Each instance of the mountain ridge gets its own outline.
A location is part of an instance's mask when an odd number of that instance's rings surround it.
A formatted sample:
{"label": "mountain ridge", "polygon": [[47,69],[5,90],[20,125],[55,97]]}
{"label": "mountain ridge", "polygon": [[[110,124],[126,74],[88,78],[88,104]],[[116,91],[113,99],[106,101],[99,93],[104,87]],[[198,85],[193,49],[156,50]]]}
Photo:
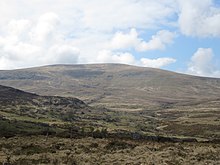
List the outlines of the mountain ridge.
{"label": "mountain ridge", "polygon": [[3,71],[14,71],[29,70],[42,68],[53,67],[64,67],[62,66],[69,67],[75,67],[92,66],[106,66],[110,65],[121,66],[134,67],[138,68],[142,68],[154,70],[163,71],[168,73],[168,72],[185,76],[195,77],[200,78],[217,79],[220,79],[219,77],[212,77],[199,75],[195,75],[186,73],[173,71],[159,68],[147,67],[142,66],[134,65],[119,63],[93,63],[89,64],[57,64],[45,65],[39,66],[27,67],[15,69],[1,69],[0,72]]}
{"label": "mountain ridge", "polygon": [[54,65],[24,69],[0,71],[0,84],[14,87],[22,90],[41,95],[61,96],[70,97],[77,97],[91,104],[99,104],[107,106],[107,107],[115,105],[119,107],[129,104],[139,106],[156,106],[166,104],[187,104],[192,101],[201,102],[208,99],[210,100],[220,98],[220,78],[214,78],[200,77],[182,74],[158,69],[132,66],[131,65],[113,64],[78,64],[76,65]]}

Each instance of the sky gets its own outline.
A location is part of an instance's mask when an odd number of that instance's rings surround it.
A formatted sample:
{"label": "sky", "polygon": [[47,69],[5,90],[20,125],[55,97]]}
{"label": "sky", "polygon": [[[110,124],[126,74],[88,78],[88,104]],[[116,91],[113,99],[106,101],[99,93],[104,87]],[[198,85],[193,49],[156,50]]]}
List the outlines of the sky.
{"label": "sky", "polygon": [[159,68],[172,71],[194,75],[220,78],[220,0],[0,0],[0,70],[25,68],[39,66],[55,64],[80,64],[103,63],[119,63],[147,67]]}

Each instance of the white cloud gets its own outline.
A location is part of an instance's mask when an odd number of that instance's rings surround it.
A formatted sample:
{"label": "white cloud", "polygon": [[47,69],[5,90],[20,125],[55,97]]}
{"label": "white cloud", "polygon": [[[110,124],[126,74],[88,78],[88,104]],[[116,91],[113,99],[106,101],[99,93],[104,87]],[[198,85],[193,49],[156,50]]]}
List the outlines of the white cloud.
{"label": "white cloud", "polygon": [[163,67],[176,62],[176,59],[170,58],[162,58],[152,59],[142,58],[140,61],[142,66],[148,67],[159,68]]}
{"label": "white cloud", "polygon": [[220,72],[215,65],[213,60],[214,54],[211,48],[199,48],[194,54],[191,58],[191,60],[189,64],[188,70],[187,74],[188,73],[195,75],[203,76],[214,77],[220,77]]}
{"label": "white cloud", "polygon": [[108,50],[103,50],[99,52],[97,57],[96,60],[97,62],[106,63],[117,63],[130,64],[134,65],[136,62],[134,56],[132,54],[125,52],[126,53],[118,52],[114,53]]}
{"label": "white cloud", "polygon": [[55,39],[52,37],[56,36],[54,34],[59,23],[59,19],[57,15],[54,13],[48,13],[41,15],[39,19],[38,20],[37,24],[32,30],[30,33],[30,35],[32,42],[37,42],[41,43],[43,42],[48,43],[49,41]]}
{"label": "white cloud", "polygon": [[143,40],[143,39],[139,37],[137,32],[136,29],[132,28],[129,33],[127,33],[117,32],[112,39],[110,44],[110,48],[115,49],[129,49],[133,48],[138,51],[158,50],[162,50],[165,49],[166,45],[169,44],[173,43],[173,40],[176,34],[166,30],[164,30],[158,31],[157,34],[152,36],[151,40],[147,42]]}
{"label": "white cloud", "polygon": [[[146,60],[138,61],[132,54],[127,51],[120,52],[119,48],[130,49],[128,48],[133,47],[138,51],[145,51],[153,49],[162,49],[166,46],[164,45],[172,42],[172,38],[174,34],[168,31],[159,31],[148,43],[138,37],[138,33],[135,28],[130,30],[129,34],[125,34],[120,32],[116,33],[113,38],[111,43],[112,45],[106,49],[106,42],[108,42],[108,38],[112,37],[111,34],[101,35],[98,33],[89,34],[86,32],[74,38],[65,38],[63,32],[59,30],[60,19],[55,13],[46,13],[39,17],[35,22],[30,20],[19,20],[10,22],[8,26],[12,28],[7,29],[5,36],[0,36],[0,64],[2,69],[10,68],[17,68],[60,63],[66,63],[70,64],[79,63],[94,63],[98,62],[113,63],[119,63],[155,67],[161,67],[172,62],[169,62],[158,65],[152,64],[149,63],[155,63],[155,59],[147,63]],[[17,29],[11,25],[15,25],[20,28]]]}
{"label": "white cloud", "polygon": [[17,61],[28,60],[29,58],[33,58],[34,53],[36,56],[39,52],[40,54],[40,48],[34,45],[28,44],[29,43],[17,42],[19,43],[11,44],[4,45],[4,49],[3,49],[5,56],[5,57],[9,57],[7,58],[13,61]]}
{"label": "white cloud", "polygon": [[160,30],[162,31],[157,32],[157,34],[153,36],[152,37],[150,41],[148,42],[143,41],[138,45],[137,46],[137,50],[141,51],[154,50],[160,49],[161,50],[165,49],[166,45],[169,44],[173,43],[173,40],[175,36],[175,33],[173,33],[169,31],[165,30]]}
{"label": "white cloud", "polygon": [[37,21],[33,22],[29,20],[14,20],[10,21],[5,32],[5,35],[0,36],[0,69],[10,69],[50,64],[61,63],[77,63],[80,50],[70,43],[64,39],[62,33],[57,31],[59,23],[59,18],[56,14],[52,13],[48,13],[41,15]]}
{"label": "white cloud", "polygon": [[14,65],[11,61],[4,57],[1,57],[0,60],[0,70],[3,70],[7,68],[8,69],[13,69],[14,68],[13,65]]}
{"label": "white cloud", "polygon": [[[56,63],[81,63],[104,62],[115,62],[154,67],[162,67],[176,61],[170,57],[154,59],[143,58],[140,60],[135,57],[136,53],[152,50],[163,50],[174,41],[176,34],[170,31],[177,31],[174,23],[178,23],[182,34],[193,36],[200,36],[205,37],[216,36],[220,36],[220,9],[213,5],[213,1],[209,0],[197,1],[199,0],[168,0],[164,1],[158,0],[101,0],[95,0],[91,1],[85,0],[48,0],[33,0],[29,1],[25,0],[16,1],[6,0],[0,0],[0,68],[17,68]],[[144,39],[143,34],[139,31],[146,33],[147,30],[159,31],[148,40]],[[216,68],[213,72],[217,73]]]}
{"label": "white cloud", "polygon": [[[113,38],[115,32],[124,31],[131,30],[129,34],[120,33],[123,34],[114,40],[126,49],[132,47],[137,51],[145,51],[155,49],[164,49],[171,40],[163,39],[170,36],[162,36],[157,34],[148,42],[144,41],[135,29],[130,28],[134,27],[141,30],[158,29],[160,25],[168,26],[171,23],[167,20],[173,16],[175,8],[174,4],[175,0],[169,0],[161,2],[160,0],[150,1],[152,0],[114,0],[110,1],[106,0],[95,0],[92,1],[82,0],[53,0],[53,2],[49,0],[35,0],[29,1],[25,0],[15,1],[2,0],[0,3],[0,68],[17,68],[56,63],[77,63],[108,62],[106,59],[110,62],[114,62],[134,64],[138,61],[135,57],[129,50],[118,50],[117,46],[115,48],[106,47],[107,43]],[[123,35],[128,35],[127,37],[123,38]],[[133,37],[130,40],[130,34]]]}
{"label": "white cloud", "polygon": [[29,18],[31,17],[35,18],[49,11],[56,13],[61,16],[63,21],[65,25],[77,25],[81,29],[92,29],[98,31],[110,31],[114,29],[125,29],[130,28],[134,26],[141,28],[150,28],[158,26],[162,24],[163,25],[167,23],[166,19],[173,15],[174,5],[175,0],[168,0],[164,1],[158,0],[150,1],[152,0],[101,0],[94,0],[90,1],[86,0],[44,0],[33,0],[29,1],[25,0],[16,1],[0,0],[0,15],[3,17],[0,20],[3,23],[7,22],[7,19],[19,19],[23,17]]}
{"label": "white cloud", "polygon": [[46,59],[46,62],[54,63],[69,64],[73,64],[78,62],[78,59],[80,54],[80,50],[76,48],[69,45],[56,45],[52,46],[49,50],[48,55]]}
{"label": "white cloud", "polygon": [[136,30],[137,29],[132,28],[129,33],[125,34],[127,33],[120,32],[116,32],[112,39],[110,43],[110,46],[108,46],[112,49],[126,49],[130,48],[135,47],[141,42],[141,39],[138,38],[138,34]]}
{"label": "white cloud", "polygon": [[10,21],[7,28],[8,28],[8,30],[9,34],[7,35],[19,35],[24,33],[30,26],[30,21],[25,19],[20,19],[22,20],[14,20]]}
{"label": "white cloud", "polygon": [[196,0],[178,0],[180,9],[179,18],[178,22],[179,22],[180,29],[182,33],[189,36],[208,37],[212,36],[213,37],[219,37],[220,35],[220,9],[215,7],[213,3],[213,0],[204,0],[200,1]]}
{"label": "white cloud", "polygon": [[167,5],[172,3],[174,1],[170,0],[162,2],[158,0],[152,1],[148,0],[142,1],[144,0],[110,0],[112,1],[105,0],[99,1],[101,0],[95,0],[93,1],[82,1],[82,8],[84,12],[83,22],[87,28],[89,28],[107,31],[114,29],[125,29],[133,27],[134,25],[140,28],[151,28],[164,23],[166,18],[170,17],[173,13],[173,9],[172,5]]}
{"label": "white cloud", "polygon": [[98,53],[97,59],[94,59],[98,62],[105,63],[120,63],[134,65],[143,66],[145,67],[160,68],[176,62],[176,60],[172,58],[166,58],[168,57],[162,58],[153,59],[141,58],[140,60],[136,60],[134,56],[131,54],[127,52],[112,52],[108,50],[103,50]]}

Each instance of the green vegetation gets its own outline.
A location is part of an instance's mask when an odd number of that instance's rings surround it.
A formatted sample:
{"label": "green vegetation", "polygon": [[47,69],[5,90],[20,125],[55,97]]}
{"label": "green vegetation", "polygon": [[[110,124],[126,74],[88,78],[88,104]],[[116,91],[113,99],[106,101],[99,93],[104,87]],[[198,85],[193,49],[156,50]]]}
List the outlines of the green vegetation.
{"label": "green vegetation", "polygon": [[4,119],[0,119],[0,137],[11,137],[19,135],[23,136],[32,135],[42,135],[51,134],[55,134],[55,133],[60,131],[60,129],[53,128],[48,125],[49,124],[40,123],[36,123],[24,121],[10,120]]}

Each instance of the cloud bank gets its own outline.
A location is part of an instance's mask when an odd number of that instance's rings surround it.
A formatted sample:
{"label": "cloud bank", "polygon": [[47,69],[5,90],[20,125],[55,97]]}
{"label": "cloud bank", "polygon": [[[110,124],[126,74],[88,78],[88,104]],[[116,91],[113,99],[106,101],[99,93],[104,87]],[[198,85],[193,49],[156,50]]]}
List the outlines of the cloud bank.
{"label": "cloud bank", "polygon": [[141,61],[141,65],[145,66],[146,67],[160,68],[162,67],[176,62],[176,59],[170,58],[162,58],[152,59],[142,58]]}
{"label": "cloud bank", "polygon": [[76,48],[65,41],[65,40],[61,33],[57,33],[56,29],[59,23],[59,17],[53,13],[47,13],[39,17],[39,18],[36,22],[32,22],[29,20],[13,20],[9,22],[7,30],[5,35],[0,37],[0,68],[2,69],[7,68],[11,69],[12,68],[27,67],[34,66],[51,64],[60,63],[77,63],[80,52],[78,48]]}
{"label": "cloud bank", "polygon": [[[54,0],[34,0],[30,1],[24,0],[17,1],[1,0],[0,3],[0,69],[11,69],[61,63],[67,64],[90,63],[108,63],[112,62],[159,68],[164,67],[176,62],[178,59],[178,55],[168,54],[158,57],[149,56],[151,53],[164,52],[175,44],[176,40],[181,35],[200,38],[212,38],[220,37],[220,7],[215,5],[214,0],[168,0],[164,1],[158,0],[114,0],[110,1],[104,0],[95,0],[91,1],[83,0]],[[204,56],[208,62],[214,53],[209,50],[204,50],[198,49],[198,52],[194,54],[189,65],[188,72],[199,75],[217,74],[216,67],[210,68],[206,65],[211,65],[212,61],[203,64],[201,58]],[[148,31],[154,32],[153,36],[148,36]],[[196,55],[198,54],[205,54],[207,55]]]}
{"label": "cloud bank", "polygon": [[179,6],[180,10],[179,13],[179,18],[178,22],[182,33],[189,36],[206,37],[219,37],[220,35],[220,8],[218,8],[214,6],[214,2],[211,0],[203,0],[202,2],[197,0],[179,0]]}
{"label": "cloud bank", "polygon": [[19,68],[61,63],[62,64],[92,63],[120,63],[144,66],[157,67],[162,67],[167,65],[170,63],[164,63],[164,65],[152,65],[141,62],[144,60],[136,59],[135,56],[128,51],[134,48],[137,52],[141,51],[143,52],[151,50],[162,50],[166,48],[166,45],[172,44],[175,34],[169,31],[163,30],[158,31],[149,41],[144,41],[139,35],[135,28],[130,29],[129,33],[120,32],[108,33],[86,31],[83,33],[79,32],[75,32],[73,38],[70,34],[67,38],[64,30],[62,28],[62,19],[54,13],[50,12],[39,16],[35,21],[27,19],[15,20],[11,20],[8,24],[2,36],[0,34],[0,69],[10,69]]}
{"label": "cloud bank", "polygon": [[173,43],[173,40],[176,34],[166,30],[164,30],[158,31],[157,34],[153,35],[149,41],[145,41],[141,38],[139,37],[137,32],[136,29],[132,28],[129,33],[127,33],[117,32],[112,39],[110,44],[110,48],[115,49],[124,49],[133,48],[137,51],[142,51],[157,50],[161,50],[165,49],[167,44],[169,44]]}
{"label": "cloud bank", "polygon": [[214,54],[211,48],[199,48],[194,54],[191,58],[188,69],[188,73],[195,75],[205,76],[210,77],[220,77],[220,71],[217,65],[215,65],[214,58]]}

